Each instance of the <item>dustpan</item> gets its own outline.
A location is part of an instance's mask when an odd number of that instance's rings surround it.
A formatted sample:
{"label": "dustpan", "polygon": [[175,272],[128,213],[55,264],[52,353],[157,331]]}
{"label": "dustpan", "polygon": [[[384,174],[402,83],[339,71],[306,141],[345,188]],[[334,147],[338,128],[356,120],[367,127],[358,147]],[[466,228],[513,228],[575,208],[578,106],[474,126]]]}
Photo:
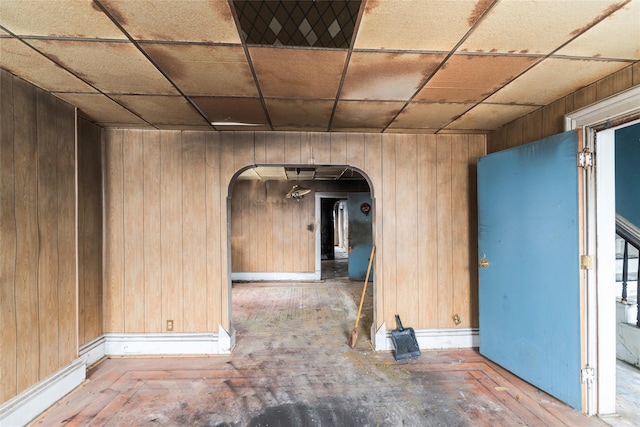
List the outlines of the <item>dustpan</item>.
{"label": "dustpan", "polygon": [[395,314],[398,329],[391,331],[392,340],[395,348],[395,361],[413,358],[420,356],[421,354],[415,334],[414,328],[404,328],[400,319],[399,315]]}

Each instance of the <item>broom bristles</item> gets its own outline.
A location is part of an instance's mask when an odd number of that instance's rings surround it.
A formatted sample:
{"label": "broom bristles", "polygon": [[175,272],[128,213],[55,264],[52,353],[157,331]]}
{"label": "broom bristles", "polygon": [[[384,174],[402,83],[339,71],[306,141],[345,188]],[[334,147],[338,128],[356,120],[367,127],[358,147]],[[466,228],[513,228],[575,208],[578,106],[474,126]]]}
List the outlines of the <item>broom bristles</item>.
{"label": "broom bristles", "polygon": [[354,328],[352,332],[349,340],[349,344],[351,348],[355,348],[356,343],[358,338],[358,333],[356,328]]}

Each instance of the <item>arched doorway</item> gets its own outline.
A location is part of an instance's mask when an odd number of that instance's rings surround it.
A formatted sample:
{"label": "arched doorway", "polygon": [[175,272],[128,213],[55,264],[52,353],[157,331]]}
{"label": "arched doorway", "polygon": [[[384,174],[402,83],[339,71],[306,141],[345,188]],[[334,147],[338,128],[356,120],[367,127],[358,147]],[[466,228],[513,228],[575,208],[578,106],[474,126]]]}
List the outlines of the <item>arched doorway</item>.
{"label": "arched doorway", "polygon": [[[299,293],[304,288],[314,287],[314,292],[321,294],[320,289],[339,285],[345,287],[348,299],[357,301],[349,302],[349,307],[357,306],[363,286],[363,280],[350,280],[345,276],[329,278],[322,276],[321,255],[321,242],[322,228],[320,198],[333,197],[337,200],[348,200],[355,197],[366,197],[369,201],[369,245],[373,243],[374,217],[372,190],[368,178],[361,172],[348,166],[305,166],[289,165],[275,166],[252,166],[237,172],[229,187],[228,212],[229,264],[230,268],[229,291],[230,323],[233,331],[237,331],[238,312],[245,307],[236,306],[239,291],[250,300],[251,289],[264,296],[256,303],[262,303],[264,298],[273,298],[286,287],[292,288],[292,293]],[[364,307],[360,323],[364,328],[360,336],[365,340],[371,340],[370,332],[365,329],[373,324],[374,313],[373,294],[374,285],[370,282],[367,294],[368,302]],[[349,333],[355,321],[355,310],[350,308],[342,320]],[[279,290],[265,297],[265,289],[271,286]],[[322,334],[323,327],[320,322],[314,334]],[[235,340],[240,341],[244,340],[241,329]],[[347,246],[344,251],[347,255],[355,249]],[[365,271],[368,258],[363,259]]]}

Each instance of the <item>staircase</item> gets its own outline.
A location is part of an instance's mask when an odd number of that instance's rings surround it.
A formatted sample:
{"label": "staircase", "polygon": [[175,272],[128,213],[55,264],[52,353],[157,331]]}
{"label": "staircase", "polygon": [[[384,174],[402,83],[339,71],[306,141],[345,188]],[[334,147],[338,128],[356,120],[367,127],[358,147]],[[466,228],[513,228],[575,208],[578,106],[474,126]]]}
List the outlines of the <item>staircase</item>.
{"label": "staircase", "polygon": [[[638,260],[639,254],[639,250],[631,245],[628,245],[628,266],[627,289],[627,303],[636,303],[637,301]],[[624,253],[625,239],[618,235],[616,235],[616,287],[618,300],[622,299],[623,281],[623,273]]]}
{"label": "staircase", "polygon": [[635,226],[617,215],[616,220],[616,282],[617,294],[616,323],[617,335],[616,352],[617,358],[633,365],[640,367],[640,317],[638,317],[638,280],[640,237],[640,230]]}

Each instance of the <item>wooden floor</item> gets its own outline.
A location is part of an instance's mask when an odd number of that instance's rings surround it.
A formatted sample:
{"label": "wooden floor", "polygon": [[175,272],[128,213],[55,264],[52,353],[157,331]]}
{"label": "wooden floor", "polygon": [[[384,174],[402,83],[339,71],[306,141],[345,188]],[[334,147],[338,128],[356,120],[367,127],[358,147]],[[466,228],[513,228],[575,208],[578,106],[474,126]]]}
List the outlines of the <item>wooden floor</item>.
{"label": "wooden floor", "polygon": [[208,357],[108,359],[91,369],[86,383],[31,424],[41,426],[298,426],[607,426],[601,419],[583,415],[519,379],[471,350],[435,351],[423,352],[421,357],[398,363],[390,352],[375,353],[371,349],[367,331],[371,323],[371,294],[367,299],[357,347],[352,350],[346,343],[355,319],[362,284],[345,280],[328,280],[321,283],[278,284],[250,283],[233,285],[233,321],[237,334],[236,347],[232,355]]}

